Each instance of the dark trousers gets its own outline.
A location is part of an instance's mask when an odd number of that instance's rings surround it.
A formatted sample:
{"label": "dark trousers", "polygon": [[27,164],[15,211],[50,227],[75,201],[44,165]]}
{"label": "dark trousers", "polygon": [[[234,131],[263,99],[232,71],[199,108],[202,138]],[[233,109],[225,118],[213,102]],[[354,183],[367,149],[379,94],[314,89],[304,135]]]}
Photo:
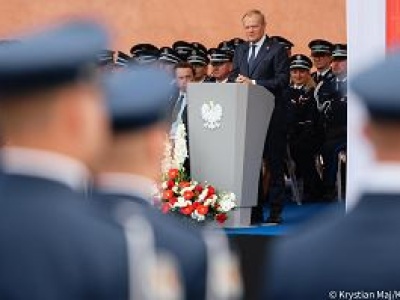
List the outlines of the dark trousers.
{"label": "dark trousers", "polygon": [[324,143],[321,150],[321,154],[323,158],[323,165],[324,163],[323,172],[323,182],[324,188],[327,193],[333,192],[335,189],[337,168],[338,164],[338,153],[343,150],[346,150],[347,141],[346,140],[346,136],[341,136],[330,139],[327,139]]}
{"label": "dark trousers", "polygon": [[279,216],[282,212],[285,198],[284,175],[284,161],[286,153],[286,147],[287,141],[286,134],[286,126],[279,127],[272,123],[268,131],[264,148],[264,158],[268,163],[268,167],[270,175],[268,191],[267,195],[265,198],[262,183],[262,174],[260,174],[258,201],[258,205],[252,209],[252,222],[259,222],[263,221],[263,208],[266,202],[269,202],[270,208],[270,216]]}

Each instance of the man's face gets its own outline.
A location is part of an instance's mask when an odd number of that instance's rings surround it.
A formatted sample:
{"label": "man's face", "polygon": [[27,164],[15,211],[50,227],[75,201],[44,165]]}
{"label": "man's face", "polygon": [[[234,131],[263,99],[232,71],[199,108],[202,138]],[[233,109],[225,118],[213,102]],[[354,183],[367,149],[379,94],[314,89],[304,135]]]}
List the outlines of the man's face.
{"label": "man's face", "polygon": [[333,73],[337,76],[347,74],[347,59],[336,59],[334,60],[333,60],[331,65]]}
{"label": "man's face", "polygon": [[312,57],[314,66],[317,70],[322,71],[330,67],[331,61],[332,63],[332,59],[331,55],[323,54],[314,54]]}
{"label": "man's face", "polygon": [[193,65],[195,73],[194,77],[194,81],[198,82],[199,81],[203,79],[207,74],[207,66],[201,65]]}
{"label": "man's face", "polygon": [[222,81],[226,79],[229,75],[232,70],[232,63],[230,62],[225,62],[221,63],[213,63],[212,66],[212,76],[216,78],[218,81]]}
{"label": "man's face", "polygon": [[262,19],[260,16],[256,15],[252,15],[250,16],[246,16],[243,20],[243,25],[247,39],[250,42],[256,42],[260,40],[265,34],[265,23],[264,25]]}
{"label": "man's face", "polygon": [[176,80],[178,87],[181,92],[186,92],[187,86],[189,82],[193,82],[194,78],[194,75],[192,69],[188,68],[179,68],[175,70]]}
{"label": "man's face", "polygon": [[310,76],[310,72],[308,70],[304,69],[292,69],[290,72],[291,79],[292,83],[297,85],[301,85],[305,84],[308,80]]}

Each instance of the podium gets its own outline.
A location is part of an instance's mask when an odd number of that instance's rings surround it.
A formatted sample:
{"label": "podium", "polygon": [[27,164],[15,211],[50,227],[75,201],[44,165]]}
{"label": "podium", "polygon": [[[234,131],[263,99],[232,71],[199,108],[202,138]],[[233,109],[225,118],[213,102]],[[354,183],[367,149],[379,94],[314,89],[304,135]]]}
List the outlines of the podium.
{"label": "podium", "polygon": [[251,208],[257,205],[258,187],[264,144],[275,102],[273,94],[263,87],[255,85],[248,85],[232,83],[221,84],[215,83],[196,84],[188,85],[188,110],[190,162],[192,179],[202,182],[209,182],[219,190],[236,193],[238,208],[229,214],[225,227],[240,227],[250,225]]}

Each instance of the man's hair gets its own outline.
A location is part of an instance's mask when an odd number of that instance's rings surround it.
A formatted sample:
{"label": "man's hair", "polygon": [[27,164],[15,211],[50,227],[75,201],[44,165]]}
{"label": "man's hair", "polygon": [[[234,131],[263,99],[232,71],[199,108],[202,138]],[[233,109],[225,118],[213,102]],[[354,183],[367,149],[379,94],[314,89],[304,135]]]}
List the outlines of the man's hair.
{"label": "man's hair", "polygon": [[186,62],[180,62],[175,65],[174,70],[181,69],[189,69],[191,70],[193,75],[195,74],[195,71],[193,67],[190,63]]}
{"label": "man's hair", "polygon": [[243,15],[242,19],[242,23],[246,17],[259,16],[263,25],[267,24],[266,23],[265,16],[261,11],[256,9],[253,9],[248,11]]}

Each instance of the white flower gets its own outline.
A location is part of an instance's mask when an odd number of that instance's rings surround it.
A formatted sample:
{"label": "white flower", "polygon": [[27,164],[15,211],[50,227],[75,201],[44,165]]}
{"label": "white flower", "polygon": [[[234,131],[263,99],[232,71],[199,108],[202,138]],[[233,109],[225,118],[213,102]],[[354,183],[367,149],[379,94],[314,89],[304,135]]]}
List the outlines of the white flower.
{"label": "white flower", "polygon": [[208,188],[206,188],[200,193],[199,198],[199,200],[204,201],[208,194]]}
{"label": "white flower", "polygon": [[178,193],[179,187],[178,186],[174,186],[173,185],[172,190],[174,193]]}
{"label": "white flower", "polygon": [[222,199],[219,203],[219,208],[218,210],[222,212],[228,212],[232,210],[232,209],[236,207],[236,206],[235,202],[230,199]]}
{"label": "white flower", "polygon": [[187,206],[192,204],[191,201],[187,200],[186,200],[182,197],[178,197],[177,200],[173,206],[174,208],[178,207],[179,208],[183,208]]}
{"label": "white flower", "polygon": [[192,218],[200,222],[205,220],[205,216],[204,215],[198,214],[199,213],[195,210],[191,215]]}
{"label": "white flower", "polygon": [[182,168],[185,161],[188,156],[187,146],[186,139],[186,130],[185,126],[182,122],[178,124],[178,126],[175,135],[171,137],[174,141],[174,145],[173,154],[172,164],[175,168],[180,169]]}
{"label": "white flower", "polygon": [[163,189],[167,189],[168,188],[168,184],[167,181],[164,181],[164,183],[163,181],[161,185]]}
{"label": "white flower", "polygon": [[215,204],[216,200],[216,198],[215,200],[213,196],[212,198],[207,199],[204,201],[204,205],[209,206],[213,206]]}
{"label": "white flower", "polygon": [[161,170],[162,174],[166,174],[172,167],[172,146],[168,135],[167,134],[164,145],[164,149],[163,158],[161,164]]}

